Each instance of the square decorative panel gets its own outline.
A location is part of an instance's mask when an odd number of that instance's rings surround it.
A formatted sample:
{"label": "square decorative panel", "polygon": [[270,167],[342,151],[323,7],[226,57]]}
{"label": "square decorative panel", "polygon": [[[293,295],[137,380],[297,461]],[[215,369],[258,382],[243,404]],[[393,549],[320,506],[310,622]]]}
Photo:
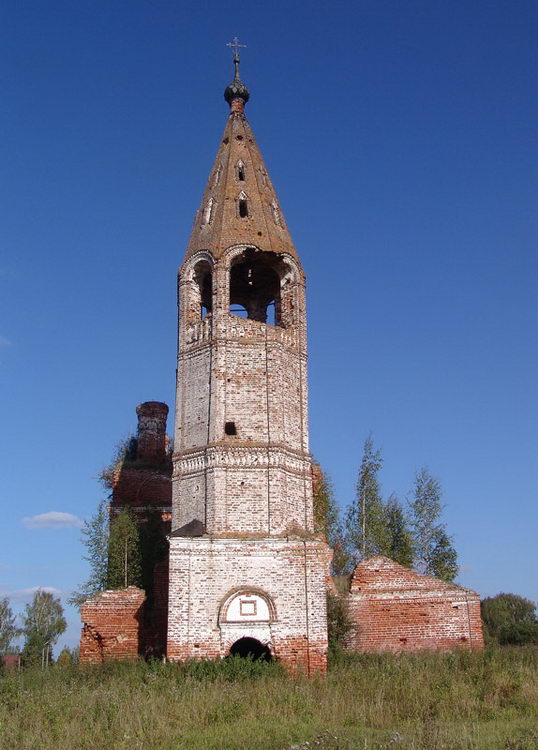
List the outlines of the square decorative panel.
{"label": "square decorative panel", "polygon": [[257,612],[257,602],[253,599],[249,600],[245,599],[240,599],[240,616],[256,616]]}

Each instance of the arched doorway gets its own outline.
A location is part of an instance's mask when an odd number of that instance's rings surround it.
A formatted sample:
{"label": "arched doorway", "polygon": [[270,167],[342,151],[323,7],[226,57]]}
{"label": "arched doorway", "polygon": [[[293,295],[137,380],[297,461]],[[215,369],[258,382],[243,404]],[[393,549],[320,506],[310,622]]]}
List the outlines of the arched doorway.
{"label": "arched doorway", "polygon": [[238,640],[231,646],[229,654],[232,656],[236,655],[246,658],[250,658],[254,660],[264,661],[268,662],[272,660],[271,652],[268,646],[264,645],[257,639],[249,637],[243,637]]}

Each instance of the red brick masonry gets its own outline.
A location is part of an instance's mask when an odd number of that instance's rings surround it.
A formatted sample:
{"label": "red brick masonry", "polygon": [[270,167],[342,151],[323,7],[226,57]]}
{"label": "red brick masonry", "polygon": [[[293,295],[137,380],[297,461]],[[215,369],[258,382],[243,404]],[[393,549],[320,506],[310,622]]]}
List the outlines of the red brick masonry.
{"label": "red brick masonry", "polygon": [[468,648],[483,648],[483,640],[479,595],[471,590],[427,576],[420,575],[385,557],[374,557],[359,563],[352,576],[349,597],[349,612],[354,623],[354,629],[348,640],[347,649],[362,652],[401,651],[416,651],[422,649],[448,650],[460,646]]}
{"label": "red brick masonry", "polygon": [[83,622],[80,646],[80,662],[98,664],[107,661],[130,659],[139,657],[142,640],[142,621],[145,592],[135,587],[131,587],[121,590],[105,591],[84,603],[81,609],[81,618]]}

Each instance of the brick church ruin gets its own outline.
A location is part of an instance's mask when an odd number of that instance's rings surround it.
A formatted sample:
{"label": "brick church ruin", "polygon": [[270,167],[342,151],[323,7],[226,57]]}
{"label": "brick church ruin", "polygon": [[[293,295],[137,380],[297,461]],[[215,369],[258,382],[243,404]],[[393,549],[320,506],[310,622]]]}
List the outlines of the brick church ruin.
{"label": "brick church ruin", "polygon": [[[234,81],[224,90],[230,112],[178,276],[179,317],[177,382],[173,453],[166,437],[167,405],[150,401],[137,407],[139,433],[122,460],[109,472],[111,518],[128,505],[142,528],[156,522],[170,545],[156,556],[150,595],[135,587],[100,593],[82,605],[81,662],[93,662],[151,654],[174,660],[222,657],[232,653],[274,656],[290,668],[312,674],[326,670],[327,648],[326,590],[332,587],[330,569],[331,552],[324,538],[314,533],[312,460],[309,453],[305,276],[273,186],[244,111],[250,93],[239,77],[239,60],[236,47]],[[352,577],[347,602],[355,627],[347,646],[363,651],[482,645],[478,594],[412,572],[383,557],[360,562]]]}

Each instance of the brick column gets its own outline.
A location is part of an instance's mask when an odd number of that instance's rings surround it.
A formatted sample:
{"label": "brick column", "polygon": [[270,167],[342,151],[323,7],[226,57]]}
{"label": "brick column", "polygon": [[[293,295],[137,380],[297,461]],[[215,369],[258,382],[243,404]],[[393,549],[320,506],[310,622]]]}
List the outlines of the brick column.
{"label": "brick column", "polygon": [[136,410],[138,417],[138,438],[137,459],[142,462],[149,463],[153,461],[161,461],[165,458],[166,452],[166,422],[169,409],[165,403],[150,401],[141,404],[137,406]]}

